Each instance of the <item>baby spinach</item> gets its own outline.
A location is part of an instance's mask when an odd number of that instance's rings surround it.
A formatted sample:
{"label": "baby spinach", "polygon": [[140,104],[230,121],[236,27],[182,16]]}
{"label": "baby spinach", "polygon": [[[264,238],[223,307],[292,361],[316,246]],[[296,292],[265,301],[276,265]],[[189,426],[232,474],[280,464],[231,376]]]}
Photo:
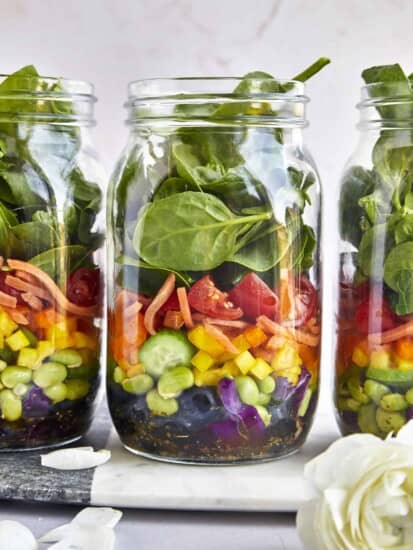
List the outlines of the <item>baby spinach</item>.
{"label": "baby spinach", "polygon": [[397,296],[393,304],[394,311],[399,315],[405,315],[413,311],[413,242],[405,242],[392,248],[387,256],[384,266],[384,281],[392,290],[396,291]]}
{"label": "baby spinach", "polygon": [[149,204],[137,224],[133,240],[137,255],[151,265],[164,266],[173,270],[205,271],[213,269],[231,257],[236,246],[237,239],[250,228],[251,224],[270,219],[271,213],[262,213],[254,215],[236,216],[222,201],[210,194],[187,191]]}

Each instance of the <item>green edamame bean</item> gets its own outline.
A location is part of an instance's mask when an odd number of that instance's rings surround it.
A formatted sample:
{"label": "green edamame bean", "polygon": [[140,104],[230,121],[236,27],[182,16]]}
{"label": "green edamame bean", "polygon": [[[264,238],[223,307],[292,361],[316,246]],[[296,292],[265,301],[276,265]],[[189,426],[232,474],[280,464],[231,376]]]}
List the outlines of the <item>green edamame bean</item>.
{"label": "green edamame bean", "polygon": [[405,414],[399,411],[392,412],[388,411],[378,408],[376,414],[376,418],[378,427],[386,434],[390,432],[398,432],[402,426],[406,423],[406,419]]}
{"label": "green edamame bean", "polygon": [[360,406],[357,415],[357,419],[360,430],[364,433],[369,433],[375,435],[381,435],[379,427],[377,422],[376,415],[377,408],[375,404],[371,403],[369,404]]}
{"label": "green edamame bean", "polygon": [[157,390],[153,388],[146,396],[146,402],[148,407],[154,414],[161,415],[170,416],[174,414],[178,411],[179,407],[178,401],[173,398],[166,399],[160,396]]}
{"label": "green edamame bean", "polygon": [[411,388],[406,392],[405,397],[405,398],[409,405],[413,405],[413,388]]}
{"label": "green edamame bean", "polygon": [[272,394],[274,391],[276,387],[276,383],[274,378],[270,376],[268,376],[262,380],[258,380],[257,383],[258,387],[260,391],[261,392],[265,394]]}
{"label": "green edamame bean", "polygon": [[126,376],[125,373],[121,367],[118,366],[114,368],[113,374],[113,378],[114,382],[119,384],[122,383]]}
{"label": "green edamame bean", "polygon": [[18,383],[27,384],[31,382],[32,376],[32,370],[28,368],[24,367],[14,366],[9,366],[0,373],[0,379],[3,385],[8,388],[14,388]]}
{"label": "green edamame bean", "polygon": [[360,408],[362,406],[361,403],[350,396],[351,397],[339,397],[337,402],[339,410],[344,411],[346,411],[357,412]]}
{"label": "green edamame bean", "polygon": [[236,385],[240,400],[244,403],[248,405],[254,405],[258,404],[260,393],[257,385],[253,378],[246,376],[238,376],[235,380]]}
{"label": "green edamame bean", "polygon": [[390,393],[383,396],[380,402],[380,406],[383,410],[388,411],[402,411],[408,409],[408,403],[405,398],[402,394],[394,393]]}
{"label": "green edamame bean", "polygon": [[14,394],[19,397],[22,397],[29,391],[30,387],[29,385],[21,383],[18,383],[13,389]]}
{"label": "green edamame bean", "polygon": [[70,349],[63,349],[65,350],[60,350],[53,353],[50,357],[50,361],[60,363],[70,368],[79,367],[82,363],[82,358],[80,354],[76,350]]}
{"label": "green edamame bean", "polygon": [[267,409],[263,406],[259,405],[256,405],[255,407],[263,422],[265,426],[269,426],[271,422],[271,415]]}
{"label": "green edamame bean", "polygon": [[364,390],[367,396],[375,403],[379,405],[382,398],[387,394],[391,393],[391,390],[387,386],[376,381],[371,379],[367,379],[364,385]]}
{"label": "green edamame bean", "polygon": [[91,379],[98,374],[98,370],[95,366],[90,367],[85,365],[83,365],[76,367],[67,367],[67,379],[75,379],[82,378],[90,380]]}
{"label": "green edamame bean", "polygon": [[44,393],[49,399],[55,403],[59,403],[67,398],[68,390],[67,385],[63,383],[59,383],[48,387],[44,389]]}
{"label": "green edamame bean", "polygon": [[90,384],[87,380],[81,379],[74,379],[66,381],[67,392],[66,399],[71,400],[75,400],[83,398],[87,396],[89,392],[90,388]]}
{"label": "green edamame bean", "polygon": [[33,375],[33,379],[36,385],[42,388],[45,388],[64,382],[67,377],[67,370],[65,366],[59,363],[53,362],[49,362],[47,363],[43,363],[38,369],[34,371]]}
{"label": "green edamame bean", "polygon": [[12,390],[7,389],[0,392],[0,405],[1,415],[4,420],[13,422],[19,419],[22,415],[23,409],[21,400],[14,394]]}
{"label": "green edamame bean", "polygon": [[269,404],[271,400],[271,394],[261,393],[260,392],[258,400],[257,405],[265,406]]}
{"label": "green edamame bean", "polygon": [[1,372],[6,369],[8,365],[6,361],[2,360],[0,360],[0,372]]}
{"label": "green edamame bean", "polygon": [[190,368],[183,366],[177,366],[164,372],[159,379],[157,387],[159,395],[165,399],[172,398],[179,396],[181,392],[192,387],[194,384],[194,376],[192,371]]}
{"label": "green edamame bean", "polygon": [[356,376],[351,376],[347,383],[347,387],[351,395],[354,399],[358,401],[362,404],[367,404],[370,400],[368,396],[364,392],[363,388],[360,382],[360,378]]}
{"label": "green edamame bean", "polygon": [[140,374],[130,378],[125,378],[122,382],[122,387],[126,392],[131,393],[137,395],[143,395],[153,388],[154,384],[152,377],[146,374]]}

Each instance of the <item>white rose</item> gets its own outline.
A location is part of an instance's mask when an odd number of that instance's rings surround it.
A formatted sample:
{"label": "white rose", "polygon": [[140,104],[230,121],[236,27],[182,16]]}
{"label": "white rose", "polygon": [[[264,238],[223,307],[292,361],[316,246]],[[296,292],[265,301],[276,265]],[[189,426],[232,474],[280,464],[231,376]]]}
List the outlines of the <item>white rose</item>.
{"label": "white rose", "polygon": [[397,437],[384,440],[372,435],[360,434],[345,437],[332,444],[330,448],[307,464],[305,470],[305,476],[315,487],[318,494],[316,498],[303,505],[297,516],[297,526],[300,537],[307,550],[380,550],[388,548],[400,550],[413,550],[413,419],[399,431]]}

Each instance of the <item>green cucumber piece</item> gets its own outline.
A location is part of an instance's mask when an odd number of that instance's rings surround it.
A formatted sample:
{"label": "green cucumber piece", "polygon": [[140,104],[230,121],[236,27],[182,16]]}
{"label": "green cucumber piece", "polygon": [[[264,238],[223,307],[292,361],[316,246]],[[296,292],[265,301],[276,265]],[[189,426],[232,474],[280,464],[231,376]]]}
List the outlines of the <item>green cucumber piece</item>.
{"label": "green cucumber piece", "polygon": [[369,367],[366,372],[366,377],[377,381],[386,384],[396,386],[409,386],[413,385],[413,371],[403,371],[395,369],[382,369],[371,367]]}
{"label": "green cucumber piece", "polygon": [[190,367],[192,358],[196,351],[183,332],[166,329],[163,329],[156,334],[150,337],[143,345],[139,353],[139,359],[145,368],[145,372],[154,378],[159,379],[164,372],[169,369],[178,366],[183,366]]}

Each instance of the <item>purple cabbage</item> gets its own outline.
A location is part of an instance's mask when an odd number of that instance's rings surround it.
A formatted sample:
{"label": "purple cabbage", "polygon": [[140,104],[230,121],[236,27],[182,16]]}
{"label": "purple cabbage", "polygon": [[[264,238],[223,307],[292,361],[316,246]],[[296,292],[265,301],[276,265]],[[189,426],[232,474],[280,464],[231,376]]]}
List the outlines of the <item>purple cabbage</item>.
{"label": "purple cabbage", "polygon": [[408,408],[407,411],[406,418],[407,416],[407,421],[412,420],[413,420],[413,406],[412,406]]}
{"label": "purple cabbage", "polygon": [[290,400],[296,415],[304,398],[311,379],[311,375],[307,369],[302,365],[300,376],[296,385],[291,384],[285,377],[277,377],[276,382],[276,388],[274,394],[274,399],[284,402]]}
{"label": "purple cabbage", "polygon": [[248,436],[260,437],[265,432],[265,425],[256,408],[252,406],[243,404],[239,397],[234,379],[224,378],[218,383],[218,392],[225,409],[229,414],[231,418],[225,421],[212,424],[213,433],[217,435],[225,441],[235,437],[235,428],[239,438],[241,436],[242,431],[246,431]]}
{"label": "purple cabbage", "polygon": [[223,421],[215,422],[210,424],[209,428],[212,434],[215,438],[223,441],[235,443],[241,440],[242,437],[240,432],[239,425],[239,421],[229,418]]}
{"label": "purple cabbage", "polygon": [[42,389],[34,385],[25,395],[23,399],[23,409],[26,416],[33,417],[41,417],[47,415],[51,405],[51,401],[44,393]]}

